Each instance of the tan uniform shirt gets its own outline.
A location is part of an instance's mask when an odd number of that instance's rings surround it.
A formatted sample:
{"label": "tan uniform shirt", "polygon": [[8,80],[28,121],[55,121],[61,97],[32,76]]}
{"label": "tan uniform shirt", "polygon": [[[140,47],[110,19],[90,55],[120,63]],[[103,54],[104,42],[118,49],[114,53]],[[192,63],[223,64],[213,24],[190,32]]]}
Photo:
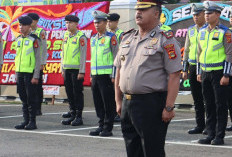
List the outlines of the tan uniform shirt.
{"label": "tan uniform shirt", "polygon": [[142,39],[140,39],[139,32],[135,30],[129,33],[125,34],[123,38],[116,58],[114,63],[117,68],[120,68],[120,79],[119,84],[120,88],[123,93],[134,94],[142,94],[155,92],[162,91],[167,91],[168,78],[169,74],[182,70],[181,59],[181,54],[179,45],[173,37],[169,38],[162,34],[163,31],[157,26]]}

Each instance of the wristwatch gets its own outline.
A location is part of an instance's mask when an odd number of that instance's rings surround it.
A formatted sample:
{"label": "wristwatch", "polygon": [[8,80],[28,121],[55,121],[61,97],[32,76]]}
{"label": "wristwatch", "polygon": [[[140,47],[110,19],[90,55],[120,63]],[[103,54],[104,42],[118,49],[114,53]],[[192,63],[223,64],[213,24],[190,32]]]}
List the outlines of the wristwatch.
{"label": "wristwatch", "polygon": [[176,107],[175,106],[171,107],[172,106],[166,106],[165,109],[168,113],[169,112],[174,111],[172,110]]}

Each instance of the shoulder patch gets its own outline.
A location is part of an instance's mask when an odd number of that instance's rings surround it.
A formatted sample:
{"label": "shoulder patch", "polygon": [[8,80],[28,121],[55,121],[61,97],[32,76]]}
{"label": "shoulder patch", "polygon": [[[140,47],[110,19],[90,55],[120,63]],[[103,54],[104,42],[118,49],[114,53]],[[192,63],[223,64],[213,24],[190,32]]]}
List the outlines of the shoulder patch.
{"label": "shoulder patch", "polygon": [[227,43],[231,43],[232,41],[231,35],[232,35],[231,33],[226,33],[225,35]]}
{"label": "shoulder patch", "polygon": [[123,33],[123,37],[125,35],[133,32],[137,30],[133,29],[135,28],[131,29],[128,31]]}
{"label": "shoulder patch", "polygon": [[162,31],[161,33],[168,39],[174,37],[174,34],[172,30],[168,30],[170,31]]}
{"label": "shoulder patch", "polygon": [[115,35],[111,38],[111,44],[114,46],[118,45],[117,44],[117,39]]}
{"label": "shoulder patch", "polygon": [[164,47],[164,48],[168,54],[170,60],[171,59],[175,59],[177,56],[175,51],[175,47],[174,44],[169,44],[165,46]]}
{"label": "shoulder patch", "polygon": [[38,40],[36,39],[33,44],[34,48],[38,48]]}
{"label": "shoulder patch", "polygon": [[43,40],[47,37],[46,36],[45,31],[42,31],[41,34],[42,41]]}
{"label": "shoulder patch", "polygon": [[80,44],[82,47],[85,46],[85,42],[84,38],[80,38]]}

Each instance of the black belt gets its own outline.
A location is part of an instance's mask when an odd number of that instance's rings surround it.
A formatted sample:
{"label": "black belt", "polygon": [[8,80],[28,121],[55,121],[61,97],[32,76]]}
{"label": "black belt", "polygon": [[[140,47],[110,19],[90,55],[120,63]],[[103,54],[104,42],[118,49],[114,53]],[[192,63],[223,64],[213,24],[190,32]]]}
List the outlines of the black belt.
{"label": "black belt", "polygon": [[125,93],[124,96],[124,97],[126,100],[130,100],[135,99],[142,98],[155,95],[164,96],[168,95],[167,94],[166,90],[165,92],[157,92],[142,94],[129,94]]}

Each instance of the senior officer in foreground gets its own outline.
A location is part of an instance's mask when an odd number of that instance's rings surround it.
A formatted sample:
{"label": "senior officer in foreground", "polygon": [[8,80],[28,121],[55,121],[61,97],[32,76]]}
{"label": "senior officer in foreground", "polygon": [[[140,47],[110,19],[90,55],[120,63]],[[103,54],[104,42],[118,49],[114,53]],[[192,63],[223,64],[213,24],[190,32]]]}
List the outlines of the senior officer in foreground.
{"label": "senior officer in foreground", "polygon": [[196,62],[197,55],[198,37],[199,29],[203,27],[205,23],[204,15],[204,6],[201,4],[194,3],[196,4],[192,4],[192,8],[193,20],[195,24],[189,27],[188,30],[185,43],[184,58],[183,65],[183,67],[184,65],[182,78],[186,81],[188,74],[189,76],[190,85],[192,96],[194,101],[196,122],[197,126],[195,128],[188,130],[189,135],[190,134],[202,134],[200,133],[206,134],[205,125],[205,109],[203,99],[201,83],[197,81],[196,69],[196,65],[197,61]]}
{"label": "senior officer in foreground", "polygon": [[15,126],[16,129],[21,129],[32,130],[37,129],[36,120],[36,115],[37,103],[36,101],[37,87],[40,75],[40,64],[41,66],[40,60],[41,62],[40,55],[40,48],[41,44],[40,40],[36,35],[32,34],[31,33],[31,27],[32,19],[28,16],[22,16],[18,18],[19,22],[19,27],[21,34],[19,37],[17,37],[15,41],[17,44],[15,63],[17,80],[17,87],[19,94],[19,96],[22,102],[23,107],[22,108],[24,121],[20,124]]}
{"label": "senior officer in foreground", "polygon": [[94,25],[98,33],[92,36],[90,41],[91,47],[91,72],[92,86],[91,86],[93,97],[95,107],[97,115],[99,119],[99,126],[96,130],[90,131],[89,135],[94,136],[112,136],[113,122],[116,115],[115,111],[115,107],[114,90],[113,86],[115,69],[113,66],[113,62],[118,50],[118,45],[116,36],[112,33],[106,31],[107,19],[108,15],[100,11],[97,10],[93,12],[94,21]]}
{"label": "senior officer in foreground", "polygon": [[198,45],[198,64],[197,77],[198,81],[202,83],[202,87],[203,95],[205,101],[206,107],[206,113],[207,117],[206,124],[206,128],[208,133],[207,137],[199,140],[198,143],[203,144],[221,145],[224,144],[225,128],[226,130],[228,110],[226,102],[227,102],[227,96],[226,96],[228,88],[230,71],[232,59],[232,34],[230,30],[225,26],[219,23],[219,19],[221,14],[222,8],[215,3],[210,1],[205,1],[203,4],[205,8],[205,19],[208,24],[208,26],[203,27],[200,31],[198,37],[199,44]]}
{"label": "senior officer in foreground", "polygon": [[71,115],[67,120],[63,120],[61,123],[64,125],[69,125],[76,126],[83,125],[82,114],[84,106],[83,84],[84,80],[85,72],[85,68],[87,48],[87,39],[83,32],[77,29],[78,25],[79,19],[77,16],[73,15],[67,15],[65,18],[66,26],[67,30],[65,33],[63,42],[61,59],[62,67],[62,74],[64,78],[65,89],[67,94],[69,103],[69,107]]}
{"label": "senior officer in foreground", "polygon": [[128,157],[165,157],[165,152],[164,147],[168,124],[175,114],[174,111],[174,104],[179,88],[180,71],[182,70],[180,48],[174,39],[172,31],[162,31],[159,26],[160,21],[161,7],[162,2],[157,0],[138,0],[136,7],[136,22],[140,30],[132,30],[125,33],[122,41],[114,64],[117,67],[115,83],[115,87],[117,110],[118,114],[121,115],[121,123],[122,131],[126,146],[127,154]]}
{"label": "senior officer in foreground", "polygon": [[34,13],[29,13],[27,16],[31,17],[33,21],[31,25],[32,33],[36,35],[40,38],[41,42],[41,53],[40,51],[41,58],[40,75],[38,87],[37,102],[37,109],[36,114],[37,116],[42,115],[41,108],[43,100],[43,86],[42,88],[43,80],[43,70],[45,65],[46,67],[47,57],[47,46],[46,33],[44,29],[37,27],[37,22],[38,24],[39,18],[40,18],[38,14]]}

